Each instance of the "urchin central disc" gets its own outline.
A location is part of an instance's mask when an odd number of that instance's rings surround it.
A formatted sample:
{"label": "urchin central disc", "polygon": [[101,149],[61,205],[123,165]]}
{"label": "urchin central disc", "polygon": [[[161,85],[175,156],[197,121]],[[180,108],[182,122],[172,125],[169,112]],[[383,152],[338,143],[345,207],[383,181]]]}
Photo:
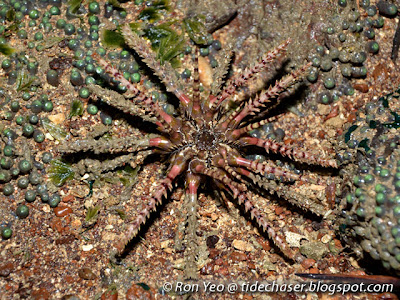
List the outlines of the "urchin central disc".
{"label": "urchin central disc", "polygon": [[197,146],[199,150],[214,150],[216,146],[218,135],[210,130],[211,129],[201,129],[197,134],[195,138],[196,138]]}

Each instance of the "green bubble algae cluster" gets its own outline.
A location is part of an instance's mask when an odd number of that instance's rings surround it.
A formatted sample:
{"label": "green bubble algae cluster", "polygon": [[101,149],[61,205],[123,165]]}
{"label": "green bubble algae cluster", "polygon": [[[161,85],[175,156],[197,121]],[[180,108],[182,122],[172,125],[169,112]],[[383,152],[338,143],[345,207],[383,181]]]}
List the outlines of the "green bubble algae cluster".
{"label": "green bubble algae cluster", "polygon": [[339,158],[344,161],[351,161],[352,168],[349,174],[348,186],[344,188],[342,204],[343,208],[342,214],[338,224],[346,242],[353,246],[359,254],[380,261],[385,269],[400,273],[400,162],[399,131],[400,125],[399,106],[400,88],[394,92],[379,98],[377,102],[369,102],[362,111],[360,111],[356,121],[349,127],[344,135],[344,141],[349,149]]}

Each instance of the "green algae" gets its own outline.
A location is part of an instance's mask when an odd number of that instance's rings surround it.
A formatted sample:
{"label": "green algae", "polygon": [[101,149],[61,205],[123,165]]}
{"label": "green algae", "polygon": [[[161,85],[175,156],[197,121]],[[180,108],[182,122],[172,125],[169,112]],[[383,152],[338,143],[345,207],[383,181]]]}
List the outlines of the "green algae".
{"label": "green algae", "polygon": [[171,34],[161,39],[157,51],[157,59],[159,59],[161,64],[162,64],[166,61],[167,61],[171,62],[173,66],[175,65],[176,67],[177,62],[173,62],[173,59],[183,52],[183,51],[185,44],[184,36],[183,35],[179,35],[174,32],[171,32]]}
{"label": "green algae", "polygon": [[141,12],[138,17],[138,19],[144,21],[153,22],[158,21],[161,17],[160,13],[159,12],[160,10],[164,10],[169,11],[170,9],[169,4],[167,0],[159,0],[154,2],[149,6],[143,10]]}
{"label": "green algae", "polygon": [[14,49],[7,44],[0,44],[0,53],[4,55],[8,56],[15,52],[15,49]]}
{"label": "green algae", "polygon": [[123,170],[117,172],[123,176],[119,178],[119,179],[125,187],[126,186],[130,186],[134,184],[137,180],[137,175],[141,168],[142,167],[138,166],[135,168],[130,167],[132,166],[126,165]]}
{"label": "green algae", "polygon": [[123,210],[119,209],[114,210],[116,211],[116,212],[122,220],[125,220],[127,216],[126,215],[126,214]]}
{"label": "green algae", "polygon": [[395,112],[389,112],[394,116],[395,120],[391,123],[385,123],[382,125],[388,128],[393,128],[397,129],[400,128],[400,115]]}
{"label": "green algae", "polygon": [[366,138],[362,140],[358,145],[358,147],[361,147],[365,149],[365,151],[369,151],[370,149],[370,147],[368,145],[369,139]]}
{"label": "green algae", "polygon": [[74,176],[74,173],[73,169],[70,164],[64,162],[60,160],[53,160],[50,164],[50,166],[48,170],[48,174],[50,179],[54,185],[58,186],[58,187],[63,185],[67,180],[71,180]]}
{"label": "green algae", "polygon": [[175,67],[177,64],[176,60],[174,63],[173,59],[183,52],[186,41],[183,34],[179,34],[171,27],[175,22],[170,22],[168,23],[162,24],[155,26],[150,26],[144,29],[143,28],[144,37],[148,39],[151,43],[152,48],[157,54],[157,58],[162,64],[167,61],[171,62]]}
{"label": "green algae", "polygon": [[[176,20],[171,21],[157,25],[151,24],[158,20],[157,10],[168,10],[169,8],[167,1],[156,1],[142,12],[137,18],[138,22],[133,22],[129,24],[131,28],[134,32],[150,41],[152,50],[156,52],[156,57],[162,64],[167,61],[171,63],[175,67],[179,66],[179,62],[176,58],[179,54],[183,53],[188,40],[185,35],[185,31],[189,38],[195,43],[201,45],[207,45],[208,41],[208,34],[201,16],[187,18],[180,22]],[[121,25],[115,30],[104,30],[102,34],[102,41],[104,45],[111,48],[116,47],[125,48],[125,41],[120,31]]]}
{"label": "green algae", "polygon": [[345,134],[345,140],[346,144],[350,139],[351,135],[351,133],[354,131],[359,127],[356,125],[352,125]]}
{"label": "green algae", "polygon": [[40,46],[39,49],[41,51],[51,48],[59,43],[63,40],[64,40],[64,37],[49,37],[39,43],[38,45]]}
{"label": "green algae", "polygon": [[94,206],[96,207],[89,207],[86,213],[85,219],[85,223],[93,224],[97,219],[97,218],[99,211],[100,207],[98,206]]}
{"label": "green algae", "polygon": [[82,116],[84,112],[84,110],[83,103],[79,100],[76,99],[71,103],[69,117],[70,118],[74,116]]}
{"label": "green algae", "polygon": [[[174,22],[166,23],[154,26],[146,26],[141,23],[136,23],[134,22],[129,24],[133,31],[141,35],[150,41],[152,48],[157,53],[157,58],[162,64],[167,61],[171,62],[176,67],[177,63],[173,61],[179,54],[183,52],[186,42],[184,34],[179,34],[171,27]],[[125,44],[124,37],[119,33],[119,28],[116,30],[104,30],[102,36],[102,41],[104,45],[110,48],[117,47],[124,48]]]}
{"label": "green algae", "polygon": [[203,21],[204,17],[199,16],[191,18],[187,18],[183,20],[183,25],[191,40],[195,43],[199,45],[207,45],[208,41],[208,36],[207,31],[205,25]]}
{"label": "green algae", "polygon": [[41,123],[42,123],[44,129],[54,138],[59,141],[61,141],[65,139],[67,135],[67,133],[59,126],[51,122],[48,118],[44,118]]}
{"label": "green algae", "polygon": [[72,13],[76,13],[81,5],[83,0],[70,0],[69,2],[68,0],[69,9],[71,12]]}
{"label": "green algae", "polygon": [[102,34],[102,42],[106,47],[111,48],[119,47],[122,48],[124,47],[125,43],[123,36],[120,34],[118,30],[104,30]]}
{"label": "green algae", "polygon": [[22,68],[18,73],[16,83],[16,90],[19,91],[29,91],[29,90],[31,86],[37,84],[37,77],[35,76],[30,76],[28,70],[27,72],[26,68]]}

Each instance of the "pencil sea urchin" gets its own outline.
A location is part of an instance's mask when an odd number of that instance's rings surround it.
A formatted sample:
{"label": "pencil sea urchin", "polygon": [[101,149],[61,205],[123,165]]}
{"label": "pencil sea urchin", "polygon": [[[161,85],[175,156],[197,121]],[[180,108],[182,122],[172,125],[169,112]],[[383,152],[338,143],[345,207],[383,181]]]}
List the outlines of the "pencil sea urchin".
{"label": "pencil sea urchin", "polygon": [[[122,95],[105,89],[101,89],[106,103],[156,124],[160,132],[159,136],[141,140],[118,139],[102,146],[94,140],[81,140],[68,142],[58,149],[62,152],[93,151],[98,153],[129,152],[129,154],[121,156],[110,162],[105,168],[111,169],[128,162],[134,165],[139,164],[150,154],[156,152],[164,153],[168,158],[168,168],[166,177],[158,184],[150,196],[144,208],[128,226],[116,245],[117,252],[121,253],[129,241],[136,235],[151,213],[172,188],[174,181],[180,176],[185,176],[187,212],[186,277],[196,277],[197,271],[196,261],[197,193],[200,183],[208,177],[223,191],[234,197],[276,244],[288,258],[299,261],[303,258],[301,254],[291,249],[282,234],[271,227],[267,220],[251,201],[249,195],[249,187],[255,184],[270,190],[271,179],[267,176],[273,174],[282,181],[311,181],[307,176],[294,173],[271,162],[245,159],[243,149],[249,146],[256,146],[280,155],[289,157],[296,161],[328,167],[337,167],[336,161],[320,154],[316,155],[268,138],[262,139],[250,136],[249,132],[273,120],[273,118],[254,121],[254,115],[262,110],[262,115],[277,105],[282,97],[279,97],[303,77],[309,65],[307,64],[278,81],[272,87],[246,102],[233,97],[238,89],[245,85],[247,81],[284,53],[290,41],[286,41],[275,49],[265,54],[260,61],[240,74],[232,77],[225,87],[215,95],[200,96],[198,67],[196,61],[193,74],[193,87],[191,93],[185,93],[181,81],[169,62],[161,64],[145,41],[132,31],[129,25],[124,25],[121,31],[127,45],[134,49],[165,85],[168,92],[172,93],[180,100],[176,116],[166,112],[139,87],[124,78],[118,70],[97,55],[93,56],[111,77],[126,87],[128,91],[124,97],[133,101],[121,101]],[[304,209],[323,214],[323,209],[310,205],[310,201],[296,201],[288,199]],[[228,100],[232,101],[236,108],[226,105]],[[215,78],[217,82],[222,82],[222,78]],[[281,194],[278,189],[271,191]]]}

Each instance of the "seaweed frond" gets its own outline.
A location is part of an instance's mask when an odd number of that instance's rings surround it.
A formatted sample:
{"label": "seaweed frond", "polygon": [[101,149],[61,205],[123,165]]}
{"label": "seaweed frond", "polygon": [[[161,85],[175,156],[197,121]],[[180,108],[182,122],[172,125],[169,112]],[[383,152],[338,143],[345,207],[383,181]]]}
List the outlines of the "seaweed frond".
{"label": "seaweed frond", "polygon": [[83,115],[84,109],[83,104],[80,100],[76,99],[71,103],[69,117],[70,118],[74,116],[79,116]]}
{"label": "seaweed frond", "polygon": [[69,0],[68,5],[69,5],[69,9],[72,13],[76,13],[79,8],[81,5],[83,0]]}
{"label": "seaweed frond", "polygon": [[40,45],[42,50],[40,51],[51,48],[59,43],[63,40],[64,40],[64,37],[53,36],[55,37],[50,37],[40,42],[39,45]]}
{"label": "seaweed frond", "polygon": [[161,64],[162,64],[166,61],[170,61],[183,52],[184,47],[185,43],[184,36],[182,35],[178,35],[174,33],[166,37],[162,39],[161,39],[159,47],[157,53],[157,59],[159,59]]}
{"label": "seaweed frond", "polygon": [[49,177],[53,184],[57,186],[61,186],[68,180],[72,179],[74,176],[74,171],[70,164],[64,162],[60,160],[55,160],[51,161],[49,169],[48,168],[48,173]]}
{"label": "seaweed frond", "polygon": [[173,59],[181,53],[182,53],[185,45],[185,40],[183,34],[179,35],[176,31],[171,28],[172,23],[167,23],[156,26],[152,26],[144,29],[144,37],[150,40],[153,49],[157,54],[157,58],[162,65],[166,61],[172,62]]}
{"label": "seaweed frond", "polygon": [[67,135],[67,133],[59,126],[51,122],[48,118],[44,118],[41,122],[45,130],[47,130],[51,136],[57,140],[61,141],[65,139]]}
{"label": "seaweed frond", "polygon": [[208,33],[204,24],[202,20],[203,19],[200,15],[195,17],[185,18],[183,22],[184,27],[190,38],[193,42],[199,45],[207,45],[208,41]]}
{"label": "seaweed frond", "polygon": [[115,210],[121,219],[124,220],[126,219],[126,214],[123,210],[119,209],[117,209]]}
{"label": "seaweed frond", "polygon": [[33,76],[30,76],[28,70],[27,72],[26,68],[22,68],[18,73],[17,75],[16,86],[16,90],[19,91],[26,91],[37,81],[37,77]]}
{"label": "seaweed frond", "polygon": [[2,53],[4,55],[8,56],[15,52],[15,49],[11,47],[7,44],[0,44],[0,53]]}
{"label": "seaweed frond", "polygon": [[121,47],[122,48],[125,44],[124,38],[122,36],[119,32],[118,30],[107,30],[107,29],[102,32],[102,39],[101,37],[102,42],[106,47],[111,48]]}
{"label": "seaweed frond", "polygon": [[98,213],[100,208],[99,206],[94,206],[96,207],[89,207],[86,214],[85,218],[84,227],[89,227],[93,225],[97,222]]}
{"label": "seaweed frond", "polygon": [[160,19],[161,17],[159,11],[162,10],[166,10],[168,11],[170,9],[169,4],[167,0],[160,0],[153,2],[150,6],[141,11],[141,12],[138,17],[139,20],[145,21],[154,22]]}

